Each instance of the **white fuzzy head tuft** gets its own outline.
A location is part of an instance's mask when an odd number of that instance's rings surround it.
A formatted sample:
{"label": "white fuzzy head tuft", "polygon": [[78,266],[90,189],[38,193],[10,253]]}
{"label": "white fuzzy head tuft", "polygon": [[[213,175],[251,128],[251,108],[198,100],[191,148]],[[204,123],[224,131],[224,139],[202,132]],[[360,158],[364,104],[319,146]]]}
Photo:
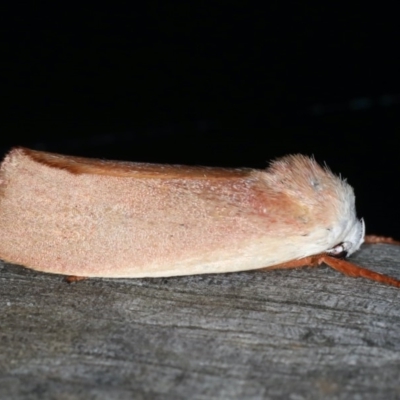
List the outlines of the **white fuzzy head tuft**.
{"label": "white fuzzy head tuft", "polygon": [[304,209],[308,210],[309,214],[308,220],[311,227],[309,233],[313,238],[315,246],[302,256],[317,254],[314,252],[326,252],[334,255],[346,252],[348,256],[358,250],[364,240],[365,227],[363,220],[357,219],[355,207],[355,197],[352,187],[344,180],[332,173],[329,168],[320,166],[314,159],[300,155],[290,155],[277,160],[272,163],[268,171],[268,182],[277,192],[286,194]]}

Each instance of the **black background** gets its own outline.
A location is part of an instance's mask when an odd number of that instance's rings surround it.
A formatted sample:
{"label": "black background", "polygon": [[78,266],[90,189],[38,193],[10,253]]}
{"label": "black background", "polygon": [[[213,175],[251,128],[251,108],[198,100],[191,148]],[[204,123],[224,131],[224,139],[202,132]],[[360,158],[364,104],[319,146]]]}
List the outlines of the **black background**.
{"label": "black background", "polygon": [[358,213],[365,218],[368,232],[400,237],[398,184],[400,171],[399,160],[400,97],[399,76],[399,27],[396,10],[363,3],[353,7],[321,4],[311,7],[299,3],[273,2],[256,6],[212,3],[159,4],[154,2],[121,6],[96,4],[92,6],[57,4],[11,5],[1,13],[3,31],[1,89],[2,94],[0,148],[2,155],[11,147],[17,145],[77,155],[152,162],[264,168],[269,160],[288,153],[310,153],[349,180],[356,192]]}

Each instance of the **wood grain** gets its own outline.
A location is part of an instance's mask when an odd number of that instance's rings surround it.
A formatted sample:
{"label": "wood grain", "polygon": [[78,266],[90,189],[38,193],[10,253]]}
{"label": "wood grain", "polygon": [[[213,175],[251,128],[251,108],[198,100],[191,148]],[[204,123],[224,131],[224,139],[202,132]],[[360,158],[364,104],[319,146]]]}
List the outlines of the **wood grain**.
{"label": "wood grain", "polygon": [[[120,399],[348,399],[395,399],[400,397],[400,293],[398,289],[365,280],[348,278],[326,267],[309,269],[145,279],[92,279],[70,285],[66,284],[61,276],[41,273],[0,262],[0,399]],[[351,259],[364,266],[400,279],[400,247],[385,245],[367,245]]]}

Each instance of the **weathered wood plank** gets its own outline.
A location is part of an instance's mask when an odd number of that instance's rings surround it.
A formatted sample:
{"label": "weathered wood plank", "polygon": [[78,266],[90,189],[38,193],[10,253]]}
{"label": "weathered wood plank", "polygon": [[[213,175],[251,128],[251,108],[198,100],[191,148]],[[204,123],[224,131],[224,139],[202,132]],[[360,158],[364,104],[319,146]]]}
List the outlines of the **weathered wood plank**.
{"label": "weathered wood plank", "polygon": [[[0,399],[7,399],[239,399],[281,398],[292,399],[333,398],[391,399],[400,398],[400,290],[364,280],[347,278],[328,268],[261,272],[253,272],[156,279],[93,279],[69,285],[59,276],[39,273],[8,264],[0,263]],[[365,246],[353,259],[363,265],[396,277],[400,277],[400,248],[384,245]]]}

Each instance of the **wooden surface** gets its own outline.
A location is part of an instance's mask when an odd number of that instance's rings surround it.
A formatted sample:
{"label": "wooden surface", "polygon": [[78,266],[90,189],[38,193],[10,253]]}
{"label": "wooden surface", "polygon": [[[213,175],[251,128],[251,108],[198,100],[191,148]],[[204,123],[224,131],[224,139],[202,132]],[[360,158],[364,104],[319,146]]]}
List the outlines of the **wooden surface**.
{"label": "wooden surface", "polygon": [[[326,267],[282,271],[252,272],[159,279],[93,279],[69,285],[59,276],[40,273],[0,262],[0,399],[281,399],[400,399],[400,290],[364,280],[348,278]],[[366,246],[352,258],[361,264],[400,278],[400,248],[386,245]]]}

